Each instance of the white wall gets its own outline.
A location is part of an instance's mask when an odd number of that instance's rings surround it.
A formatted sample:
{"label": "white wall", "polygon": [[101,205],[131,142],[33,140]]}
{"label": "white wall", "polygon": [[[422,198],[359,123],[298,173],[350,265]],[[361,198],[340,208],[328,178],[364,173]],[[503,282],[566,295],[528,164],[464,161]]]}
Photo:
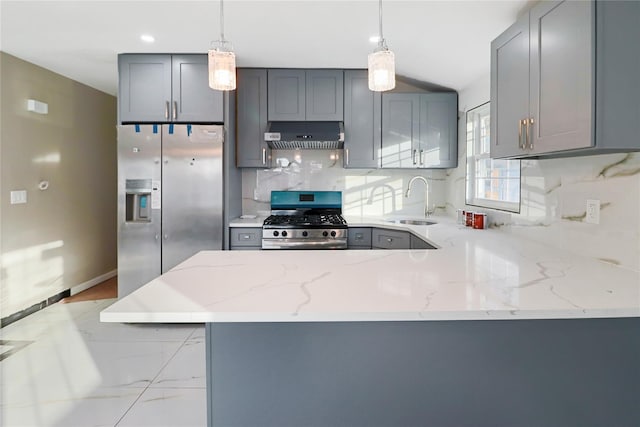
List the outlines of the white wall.
{"label": "white wall", "polygon": [[[467,208],[487,212],[494,227],[499,227],[508,232],[563,248],[579,254],[640,271],[640,153],[606,155],[544,160],[523,160],[521,164],[521,214],[511,214],[488,209]],[[489,76],[485,76],[474,83],[460,93],[459,152],[459,167],[447,172],[445,187],[448,213],[453,216],[456,209],[465,209],[465,169],[466,165],[465,112],[489,100]],[[587,199],[597,199],[602,202],[600,225],[589,224],[584,221]]]}

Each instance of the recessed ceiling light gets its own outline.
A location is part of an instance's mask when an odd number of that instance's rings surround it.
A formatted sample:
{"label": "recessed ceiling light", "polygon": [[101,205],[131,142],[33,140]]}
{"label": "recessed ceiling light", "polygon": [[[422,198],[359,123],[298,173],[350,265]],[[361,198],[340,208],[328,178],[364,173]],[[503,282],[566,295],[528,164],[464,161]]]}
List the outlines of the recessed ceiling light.
{"label": "recessed ceiling light", "polygon": [[373,43],[378,43],[379,41],[380,40],[378,35],[374,35],[376,36],[371,36],[369,39],[370,42]]}
{"label": "recessed ceiling light", "polygon": [[144,42],[148,43],[152,43],[156,40],[155,39],[152,35],[146,34],[144,34],[140,36],[140,39]]}

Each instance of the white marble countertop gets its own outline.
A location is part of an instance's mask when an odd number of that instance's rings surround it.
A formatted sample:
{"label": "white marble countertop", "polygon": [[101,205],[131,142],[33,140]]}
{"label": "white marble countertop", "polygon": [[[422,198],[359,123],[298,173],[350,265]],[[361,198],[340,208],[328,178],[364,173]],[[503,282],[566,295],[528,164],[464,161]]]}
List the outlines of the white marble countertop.
{"label": "white marble countertop", "polygon": [[640,317],[640,273],[602,262],[568,253],[497,230],[476,230],[456,225],[451,219],[436,219],[439,224],[427,226],[408,226],[375,219],[346,217],[350,226],[382,226],[409,231],[437,245],[438,250],[389,250],[209,251],[201,252],[101,312],[101,320],[108,322],[288,322],[315,321],[393,321],[633,317]]}

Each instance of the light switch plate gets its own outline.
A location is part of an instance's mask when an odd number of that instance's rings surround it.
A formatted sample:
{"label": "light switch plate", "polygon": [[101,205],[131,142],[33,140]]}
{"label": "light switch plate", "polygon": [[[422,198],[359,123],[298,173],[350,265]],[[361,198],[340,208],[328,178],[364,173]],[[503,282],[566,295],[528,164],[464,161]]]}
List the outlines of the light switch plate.
{"label": "light switch plate", "polygon": [[585,222],[593,224],[599,224],[600,220],[600,200],[588,199],[586,202],[586,213]]}
{"label": "light switch plate", "polygon": [[13,204],[23,204],[27,203],[27,191],[25,190],[17,190],[15,191],[11,191],[10,194],[10,203]]}

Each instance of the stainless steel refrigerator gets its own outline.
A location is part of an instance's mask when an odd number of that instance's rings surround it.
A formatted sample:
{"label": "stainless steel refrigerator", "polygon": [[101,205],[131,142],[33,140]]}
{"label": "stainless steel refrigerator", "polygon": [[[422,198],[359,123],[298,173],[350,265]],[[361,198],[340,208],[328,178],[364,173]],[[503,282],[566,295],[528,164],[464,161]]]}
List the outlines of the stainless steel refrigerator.
{"label": "stainless steel refrigerator", "polygon": [[123,297],[176,265],[201,250],[218,250],[222,248],[223,230],[223,175],[222,156],[224,131],[222,126],[216,125],[123,125],[118,127],[118,297]]}

